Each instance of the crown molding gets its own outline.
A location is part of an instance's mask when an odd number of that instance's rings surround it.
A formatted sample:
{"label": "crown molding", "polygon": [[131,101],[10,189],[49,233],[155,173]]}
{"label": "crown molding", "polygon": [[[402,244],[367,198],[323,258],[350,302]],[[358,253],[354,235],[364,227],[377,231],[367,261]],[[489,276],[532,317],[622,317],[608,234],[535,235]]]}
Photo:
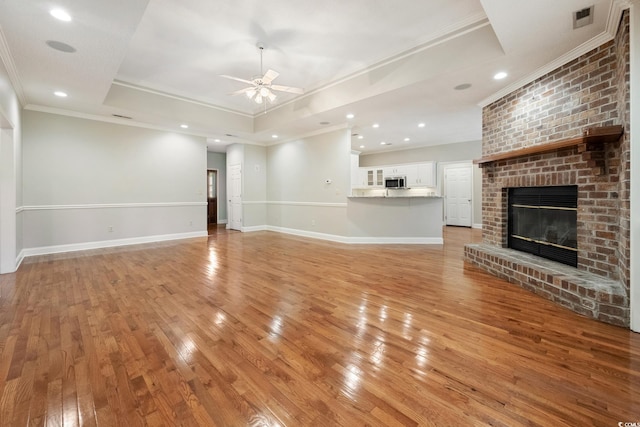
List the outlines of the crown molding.
{"label": "crown molding", "polygon": [[288,138],[281,140],[264,142],[263,145],[267,147],[273,146],[298,140],[337,131],[351,128],[350,124],[344,123],[342,124],[334,125],[311,131]]}
{"label": "crown molding", "polygon": [[21,81],[7,42],[2,28],[0,26],[0,58],[6,69],[10,80],[19,102],[23,106],[27,104],[26,98]]}
{"label": "crown molding", "polygon": [[639,1],[637,0],[614,0],[611,5],[608,17],[605,31],[613,37],[615,37],[620,23],[620,19],[623,11],[630,8],[632,3]]}
{"label": "crown molding", "polygon": [[[85,113],[69,110],[33,104],[28,104],[22,108],[25,110],[40,112],[65,116],[114,124],[148,129],[167,132],[189,135],[206,138],[211,138],[210,134],[186,131],[181,130],[173,127],[167,127],[155,125],[134,120],[123,119],[109,116],[104,116],[96,114]],[[238,141],[244,143],[244,141]]]}
{"label": "crown molding", "polygon": [[621,16],[623,11],[629,8],[631,2],[639,0],[614,0],[611,5],[609,12],[605,29],[602,33],[598,35],[531,73],[479,102],[477,105],[483,108],[515,91],[562,66],[598,47],[614,39],[619,26]]}
{"label": "crown molding", "polygon": [[173,94],[147,87],[141,86],[120,80],[114,80],[112,85],[123,87],[148,93],[155,95],[193,104],[217,110],[223,112],[235,114],[250,118],[254,118],[255,114],[250,114],[237,110],[230,109],[194,99]]}

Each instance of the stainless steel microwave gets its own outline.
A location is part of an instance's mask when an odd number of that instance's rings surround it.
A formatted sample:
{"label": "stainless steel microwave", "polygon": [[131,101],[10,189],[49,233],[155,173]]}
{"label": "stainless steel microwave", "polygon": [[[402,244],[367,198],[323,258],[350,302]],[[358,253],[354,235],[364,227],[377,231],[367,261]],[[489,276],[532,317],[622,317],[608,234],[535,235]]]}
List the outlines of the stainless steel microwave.
{"label": "stainless steel microwave", "polygon": [[384,178],[385,188],[392,189],[402,189],[407,188],[406,185],[406,177],[402,176],[397,176],[393,177],[386,177]]}

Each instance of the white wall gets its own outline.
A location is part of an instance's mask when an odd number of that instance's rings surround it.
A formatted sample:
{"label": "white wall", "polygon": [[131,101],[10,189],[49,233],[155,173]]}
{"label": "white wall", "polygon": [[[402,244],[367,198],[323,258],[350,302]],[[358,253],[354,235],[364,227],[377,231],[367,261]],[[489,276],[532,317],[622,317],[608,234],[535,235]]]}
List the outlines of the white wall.
{"label": "white wall", "polygon": [[218,200],[218,223],[226,223],[227,219],[227,197],[226,176],[227,172],[226,165],[226,153],[207,152],[207,169],[214,169],[218,171],[217,177],[218,183],[217,182],[218,192],[217,196]]}
{"label": "white wall", "polygon": [[347,128],[322,134],[298,139],[268,147],[267,152],[268,169],[267,174],[267,222],[270,227],[287,231],[296,230],[301,233],[335,236],[347,236],[349,232],[346,214],[350,177],[350,133]]}
{"label": "white wall", "polygon": [[23,118],[23,189],[24,211],[23,225],[25,253],[32,254],[105,246],[120,243],[131,243],[201,235],[206,235],[206,142],[204,138],[38,112],[26,111]]}
{"label": "white wall", "polygon": [[243,229],[254,227],[264,228],[267,223],[267,160],[266,147],[253,145],[245,145],[244,150],[243,189]]}
{"label": "white wall", "polygon": [[12,85],[7,71],[2,61],[0,61],[0,208],[0,273],[7,273],[15,271],[19,262],[19,256],[22,246],[22,242],[19,230],[22,222],[22,213],[20,207],[22,196],[20,183],[21,179],[21,107],[15,90]]}
{"label": "white wall", "polygon": [[364,167],[369,166],[374,166],[386,164],[398,164],[425,161],[451,162],[458,161],[471,160],[482,157],[482,141],[470,141],[451,144],[447,144],[423,147],[412,149],[364,154],[360,155],[360,166]]}
{"label": "white wall", "polygon": [[[435,161],[439,163],[469,161],[482,157],[482,141],[471,141],[452,144],[447,144],[410,149],[360,155],[360,167],[421,162],[424,161]],[[482,225],[482,176],[481,169],[476,165],[473,166],[473,194],[472,199],[473,219],[474,225]],[[438,169],[438,185],[441,190],[443,176],[441,166]]]}

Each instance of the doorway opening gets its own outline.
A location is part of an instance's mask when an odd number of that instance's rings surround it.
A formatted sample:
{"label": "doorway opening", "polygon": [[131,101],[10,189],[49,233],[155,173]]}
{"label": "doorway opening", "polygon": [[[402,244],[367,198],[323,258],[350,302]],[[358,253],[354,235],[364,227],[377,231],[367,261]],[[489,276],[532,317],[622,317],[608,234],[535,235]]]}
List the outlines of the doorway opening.
{"label": "doorway opening", "polygon": [[217,196],[218,192],[217,185],[218,179],[217,175],[218,171],[216,170],[207,170],[207,225],[213,225],[217,224],[217,211],[218,213],[217,204],[218,200]]}

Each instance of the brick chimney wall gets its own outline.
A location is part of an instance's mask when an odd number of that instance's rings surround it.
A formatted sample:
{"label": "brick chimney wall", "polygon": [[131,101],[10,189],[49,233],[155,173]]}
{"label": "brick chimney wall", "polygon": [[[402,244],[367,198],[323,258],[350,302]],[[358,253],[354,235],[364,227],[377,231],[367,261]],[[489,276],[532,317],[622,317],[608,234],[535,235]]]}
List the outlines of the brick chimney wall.
{"label": "brick chimney wall", "polygon": [[623,124],[625,133],[619,142],[604,145],[601,149],[580,152],[578,147],[497,162],[483,167],[483,243],[504,248],[507,244],[507,188],[512,187],[569,185],[578,185],[578,268],[607,278],[621,281],[629,290],[630,228],[629,191],[630,187],[629,64],[629,17],[625,11],[616,38],[485,107],[483,111],[483,155],[502,153],[566,138],[581,136],[585,128]]}

